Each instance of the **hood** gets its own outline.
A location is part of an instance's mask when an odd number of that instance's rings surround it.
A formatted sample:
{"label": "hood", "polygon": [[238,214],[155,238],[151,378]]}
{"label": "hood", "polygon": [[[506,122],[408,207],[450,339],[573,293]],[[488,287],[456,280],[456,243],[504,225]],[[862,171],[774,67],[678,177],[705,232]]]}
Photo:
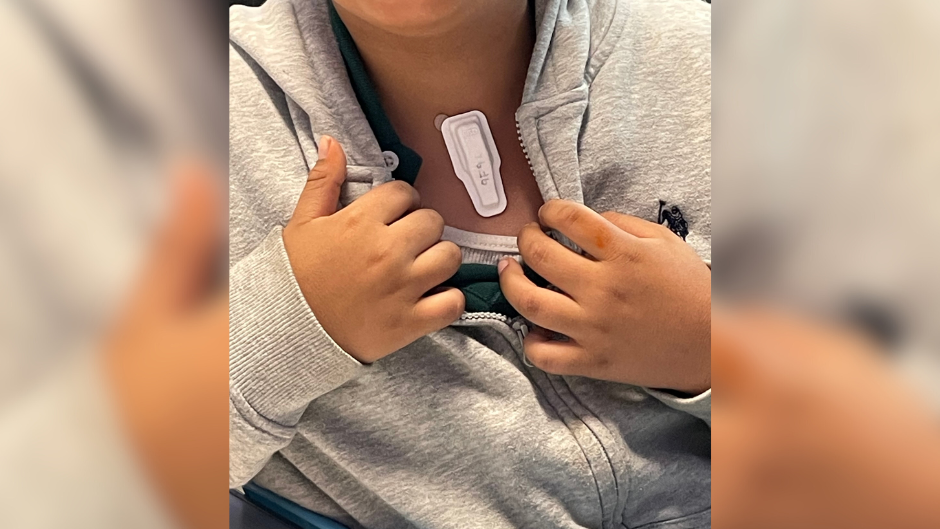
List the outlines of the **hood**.
{"label": "hood", "polygon": [[[308,134],[314,142],[322,134],[333,136],[345,146],[348,162],[348,176],[343,202],[354,199],[372,187],[391,179],[378,144],[358,103],[331,28],[326,0],[270,0],[259,8],[233,7],[230,14],[230,41],[241,53],[247,54],[285,94],[300,135]],[[627,2],[571,0],[536,0],[535,5],[536,39],[524,89],[522,103],[516,113],[521,143],[529,158],[544,199],[559,198],[583,202],[578,159],[578,140],[586,116],[589,84],[620,36],[610,28],[623,28],[615,19],[625,14]],[[315,160],[307,160],[311,167]]]}

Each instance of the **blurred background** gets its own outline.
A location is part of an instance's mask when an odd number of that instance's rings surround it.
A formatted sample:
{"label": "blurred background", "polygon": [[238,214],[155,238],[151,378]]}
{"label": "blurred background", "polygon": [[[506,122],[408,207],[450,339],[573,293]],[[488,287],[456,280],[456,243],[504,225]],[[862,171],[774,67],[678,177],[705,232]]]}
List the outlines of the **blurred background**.
{"label": "blurred background", "polygon": [[[935,206],[940,180],[940,3],[929,0],[724,0],[713,7],[713,169],[714,265],[713,378],[718,380],[713,415],[713,524],[719,528],[940,527],[940,420],[940,209]],[[12,0],[0,6],[0,286],[0,528],[225,527],[227,510],[227,313],[225,283],[227,113],[226,3],[123,0]]]}
{"label": "blurred background", "polygon": [[722,0],[713,6],[713,379],[717,388],[713,411],[713,521],[719,528],[850,527],[940,527],[940,414],[940,210],[936,206],[940,180],[940,3],[920,0],[872,1],[862,0]]}
{"label": "blurred background", "polygon": [[225,306],[227,115],[227,5],[215,2],[116,0],[10,0],[0,4],[0,236],[0,528],[224,527],[227,510],[227,310]]}
{"label": "blurred background", "polygon": [[757,297],[856,325],[888,348],[898,363],[910,367],[912,377],[929,374],[921,388],[940,404],[938,350],[940,346],[940,250],[940,214],[935,204],[940,186],[940,33],[940,3],[915,1],[878,2],[829,0],[820,2],[730,1],[715,5],[713,28],[714,58],[713,142],[715,249],[722,262],[715,269],[715,294],[728,301]]}

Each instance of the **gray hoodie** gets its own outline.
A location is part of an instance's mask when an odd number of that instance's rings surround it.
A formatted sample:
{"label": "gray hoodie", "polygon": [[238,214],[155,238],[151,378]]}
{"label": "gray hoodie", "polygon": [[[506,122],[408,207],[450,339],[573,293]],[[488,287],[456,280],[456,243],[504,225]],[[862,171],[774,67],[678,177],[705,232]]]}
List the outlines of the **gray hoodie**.
{"label": "gray hoodie", "polygon": [[[251,481],[309,509],[354,527],[710,528],[710,392],[686,399],[654,390],[584,378],[549,375],[523,363],[522,322],[491,313],[468,313],[450,325],[370,365],[361,365],[333,342],[306,304],[290,268],[281,236],[315,158],[319,134],[333,135],[346,149],[348,164],[341,202],[346,204],[392,176],[354,94],[329,23],[325,0],[270,0],[261,8],[231,8],[230,39],[230,485]],[[710,6],[695,0],[541,0],[536,2],[537,39],[517,120],[521,139],[544,199],[559,198],[581,202],[599,211],[612,210],[670,224],[706,261],[710,259]],[[494,255],[466,246],[466,262],[493,262]]]}

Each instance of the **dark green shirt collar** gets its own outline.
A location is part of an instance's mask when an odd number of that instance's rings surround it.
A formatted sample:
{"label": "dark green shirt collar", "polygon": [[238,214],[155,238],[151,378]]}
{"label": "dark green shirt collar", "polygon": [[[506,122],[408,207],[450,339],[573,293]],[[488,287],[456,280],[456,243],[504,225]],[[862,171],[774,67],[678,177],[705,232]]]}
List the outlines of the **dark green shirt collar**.
{"label": "dark green shirt collar", "polygon": [[423,160],[417,152],[402,144],[383,108],[366,70],[360,54],[348,30],[336,11],[332,2],[328,2],[331,25],[347,70],[353,90],[364,113],[382,150],[394,152],[397,156],[399,161],[398,167],[393,172],[393,177],[414,185]]}

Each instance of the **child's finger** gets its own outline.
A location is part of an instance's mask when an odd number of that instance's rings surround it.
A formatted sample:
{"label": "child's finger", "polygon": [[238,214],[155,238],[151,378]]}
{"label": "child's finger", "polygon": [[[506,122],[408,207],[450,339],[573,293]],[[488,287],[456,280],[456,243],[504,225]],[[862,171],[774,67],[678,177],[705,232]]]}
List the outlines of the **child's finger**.
{"label": "child's finger", "polygon": [[420,299],[415,306],[413,311],[417,324],[417,328],[421,336],[440,330],[451,324],[460,317],[464,310],[465,304],[464,294],[458,289],[450,288],[443,291]]}
{"label": "child's finger", "polygon": [[560,341],[549,338],[545,333],[534,331],[528,334],[524,341],[524,348],[526,357],[531,364],[548,373],[559,375],[577,375],[584,376],[593,371],[590,361],[590,356],[582,346],[572,341]]}
{"label": "child's finger", "polygon": [[539,326],[568,335],[577,331],[583,318],[583,312],[577,302],[563,294],[539,287],[526,277],[521,266],[514,259],[505,258],[499,264],[500,285],[503,293],[508,301],[522,316]]}
{"label": "child's finger", "polygon": [[417,257],[412,265],[412,274],[415,280],[417,293],[422,294],[451,278],[458,270],[462,261],[462,254],[460,248],[451,241],[440,241],[419,255]]}
{"label": "child's finger", "polygon": [[526,264],[542,277],[572,297],[577,299],[577,293],[581,292],[585,282],[590,281],[592,267],[596,266],[596,262],[578,254],[546,235],[536,223],[529,223],[521,230],[517,239],[519,250]]}
{"label": "child's finger", "polygon": [[418,209],[420,205],[420,196],[414,188],[405,182],[398,180],[384,183],[374,188],[345,208],[343,212],[352,215],[367,217],[387,225],[391,224],[409,212]]}
{"label": "child's finger", "polygon": [[617,247],[623,238],[633,236],[625,233],[599,214],[585,206],[574,202],[558,200],[550,200],[541,207],[539,211],[540,224],[557,230],[569,238],[587,252],[599,260],[603,260],[617,254]]}
{"label": "child's finger", "polygon": [[608,210],[600,215],[622,230],[637,237],[644,238],[658,238],[662,237],[667,233],[673,236],[672,232],[663,226],[634,216],[622,214]]}
{"label": "child's finger", "polygon": [[402,250],[412,256],[416,256],[427,250],[440,241],[444,228],[444,220],[439,213],[431,209],[423,208],[410,213],[390,225],[391,230],[400,241]]}
{"label": "child's finger", "polygon": [[293,216],[301,220],[308,220],[331,215],[336,212],[342,185],[346,177],[346,156],[340,144],[330,137],[325,135],[320,138],[318,145],[318,159],[313,168],[309,171],[306,183],[297,203]]}

